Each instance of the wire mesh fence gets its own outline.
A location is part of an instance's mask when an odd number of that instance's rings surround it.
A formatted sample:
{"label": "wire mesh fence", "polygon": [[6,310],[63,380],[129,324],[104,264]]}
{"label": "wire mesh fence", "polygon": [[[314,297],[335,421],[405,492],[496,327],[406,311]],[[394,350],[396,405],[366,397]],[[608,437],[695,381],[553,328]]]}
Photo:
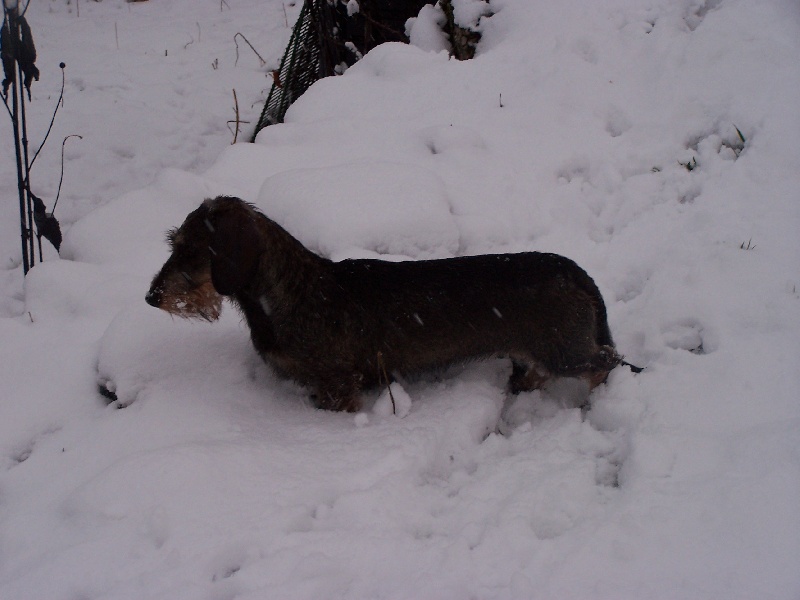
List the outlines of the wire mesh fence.
{"label": "wire mesh fence", "polygon": [[340,74],[374,46],[387,41],[409,42],[404,29],[407,19],[416,16],[425,4],[434,4],[434,0],[352,0],[346,3],[339,0],[305,0],[279,68],[273,72],[273,84],[254,132],[253,138],[266,126],[282,122],[290,105],[298,98],[317,80],[332,75]]}

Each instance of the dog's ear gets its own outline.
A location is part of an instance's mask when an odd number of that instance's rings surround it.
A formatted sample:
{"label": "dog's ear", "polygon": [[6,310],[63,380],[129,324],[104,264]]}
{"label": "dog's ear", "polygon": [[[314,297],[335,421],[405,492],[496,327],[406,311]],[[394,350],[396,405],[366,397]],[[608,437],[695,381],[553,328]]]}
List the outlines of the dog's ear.
{"label": "dog's ear", "polygon": [[209,216],[206,224],[211,234],[209,248],[211,255],[211,277],[214,288],[221,295],[233,295],[252,279],[256,269],[259,246],[258,241],[259,237],[253,215],[243,207],[235,206],[212,212]]}

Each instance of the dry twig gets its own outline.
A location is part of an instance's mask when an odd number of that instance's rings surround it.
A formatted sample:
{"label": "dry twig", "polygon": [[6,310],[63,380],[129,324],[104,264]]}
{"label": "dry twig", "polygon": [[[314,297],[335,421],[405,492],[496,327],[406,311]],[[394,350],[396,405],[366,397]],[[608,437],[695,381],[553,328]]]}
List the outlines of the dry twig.
{"label": "dry twig", "polygon": [[[241,121],[240,117],[237,94],[235,89],[233,89],[234,107],[235,115],[235,119],[227,121],[228,128],[233,134],[234,138],[231,144],[236,144],[241,124],[249,124],[249,121]],[[235,125],[235,129],[230,128],[232,123],[236,124]]]}
{"label": "dry twig", "polygon": [[235,67],[238,63],[239,55],[239,48],[237,40],[237,37],[241,36],[244,41],[248,44],[253,51],[258,57],[261,63],[261,66],[265,66],[266,62],[260,54],[256,50],[246,37],[242,33],[238,32],[234,36],[234,40],[236,47],[236,56]]}
{"label": "dry twig", "polygon": [[377,354],[377,358],[379,370],[379,386],[385,380],[392,406],[392,414],[396,416],[396,407],[395,400],[391,388],[391,382],[388,376],[383,358],[383,354],[380,350]]}

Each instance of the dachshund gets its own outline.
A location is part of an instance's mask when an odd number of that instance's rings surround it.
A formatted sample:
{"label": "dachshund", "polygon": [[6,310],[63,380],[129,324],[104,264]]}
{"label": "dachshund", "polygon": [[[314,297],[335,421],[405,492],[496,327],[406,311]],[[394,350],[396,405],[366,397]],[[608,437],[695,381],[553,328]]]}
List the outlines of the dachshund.
{"label": "dachshund", "polygon": [[153,280],[145,301],[176,316],[213,321],[219,317],[223,298],[228,298],[242,313],[250,329],[252,342],[259,355],[279,373],[309,388],[319,408],[355,412],[361,409],[361,393],[394,377],[411,377],[461,363],[493,357],[507,357],[513,362],[508,391],[515,393],[536,389],[555,377],[578,377],[587,381],[591,389],[604,382],[612,368],[626,363],[615,350],[602,297],[592,278],[572,260],[556,254],[535,252],[470,256],[433,260],[393,262],[369,259],[354,259],[335,262],[317,255],[253,206],[235,197],[221,196],[205,201],[166,237],[173,253]]}

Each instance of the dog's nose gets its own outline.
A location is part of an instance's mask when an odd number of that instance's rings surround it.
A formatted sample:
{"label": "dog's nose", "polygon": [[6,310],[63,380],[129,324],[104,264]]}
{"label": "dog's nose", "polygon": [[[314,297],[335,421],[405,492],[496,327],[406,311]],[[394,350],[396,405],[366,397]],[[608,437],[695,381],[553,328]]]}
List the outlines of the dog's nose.
{"label": "dog's nose", "polygon": [[150,305],[157,308],[161,305],[161,295],[160,291],[154,288],[154,289],[149,290],[145,297],[146,302]]}

